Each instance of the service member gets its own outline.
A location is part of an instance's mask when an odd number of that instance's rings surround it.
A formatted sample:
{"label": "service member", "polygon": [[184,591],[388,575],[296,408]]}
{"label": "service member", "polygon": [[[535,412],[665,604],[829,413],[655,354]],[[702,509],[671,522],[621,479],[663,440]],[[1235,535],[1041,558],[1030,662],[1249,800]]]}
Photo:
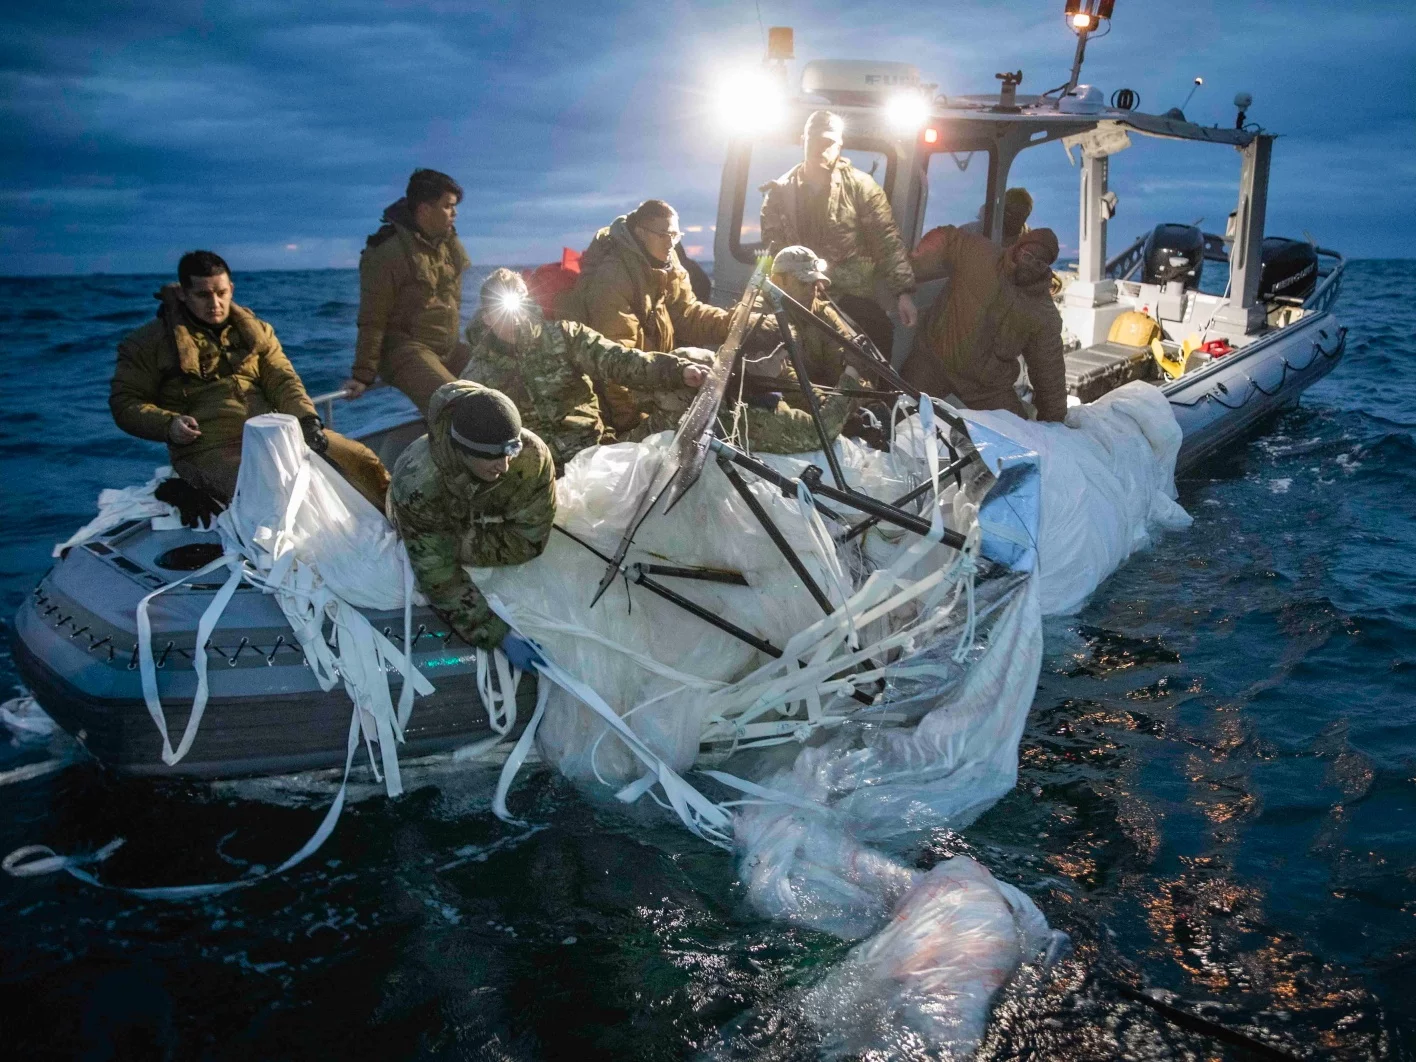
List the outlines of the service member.
{"label": "service member", "polygon": [[952,394],[972,409],[1004,409],[1023,417],[1027,415],[1014,386],[1019,374],[1019,359],[1026,364],[1039,420],[1061,422],[1066,415],[1066,387],[1060,314],[1051,297],[1052,270],[1059,248],[1055,234],[1048,228],[1030,230],[1006,251],[982,236],[944,225],[924,235],[913,257],[915,272],[923,280],[951,276],[942,306],[936,304],[919,333],[901,375],[927,394],[943,397]]}
{"label": "service member", "polygon": [[896,303],[901,324],[913,328],[918,316],[911,294],[917,286],[909,258],[886,197],[875,181],[842,156],[844,120],[833,112],[821,110],[811,113],[804,128],[804,160],[780,178],[763,186],[765,194],[761,210],[761,235],[771,254],[791,245],[809,246],[827,261],[836,301],[844,313],[855,320],[887,358],[893,344],[893,323],[875,300],[876,280],[882,280]]}
{"label": "service member", "polygon": [[524,428],[515,405],[502,393],[462,379],[443,385],[430,396],[427,415],[429,431],[405,449],[395,464],[388,500],[388,515],[404,542],[416,582],[430,603],[464,641],[483,650],[500,647],[514,665],[526,671],[540,658],[533,644],[515,633],[497,616],[464,568],[521,565],[542,554],[556,515],[555,475],[550,450],[540,438]]}
{"label": "service member", "polygon": [[380,376],[405,393],[425,415],[429,398],[440,385],[457,378],[466,362],[467,352],[460,342],[461,279],[470,262],[453,226],[464,191],[450,176],[430,169],[419,169],[410,176],[405,196],[384,210],[382,226],[369,238],[360,260],[360,299],[355,360],[344,389],[350,398],[357,398]]}
{"label": "service member", "polygon": [[[699,301],[689,274],[675,253],[682,236],[678,213],[663,200],[649,199],[598,232],[581,259],[579,281],[560,301],[557,312],[565,319],[581,322],[611,341],[643,351],[666,352],[685,346],[716,348],[725,340],[729,325],[730,311]],[[604,420],[624,438],[654,417],[654,409],[623,384],[598,378],[594,381],[603,398]]]}
{"label": "service member", "polygon": [[[825,293],[830,286],[827,263],[808,247],[793,244],[778,251],[773,260],[770,279],[788,295],[847,335],[854,332],[839,315]],[[821,330],[804,325],[793,324],[792,329],[802,351],[806,369],[811,381],[819,385],[835,382],[846,367],[841,345]]]}
{"label": "service member", "polygon": [[675,427],[684,402],[673,403],[662,413],[652,406],[652,398],[664,392],[684,393],[700,386],[708,374],[702,366],[671,353],[646,352],[613,342],[579,321],[543,321],[521,275],[504,268],[495,270],[481,286],[479,310],[465,333],[471,354],[464,375],[511,397],[526,424],[550,447],[558,474],[579,451],[617,438],[604,420],[594,384],[615,384],[625,389],[638,408],[654,408],[654,413],[640,416],[627,436],[632,440]]}
{"label": "service member", "polygon": [[[1033,211],[1034,201],[1025,187],[1010,187],[1005,191],[1003,212],[1002,245],[1005,249],[1010,248],[1023,235],[1030,231],[1027,221]],[[987,237],[989,234],[984,230],[983,219],[985,215],[985,207],[980,207],[978,219],[960,227],[962,231]]]}
{"label": "service member", "polygon": [[227,262],[210,251],[194,251],[182,256],[178,266],[179,284],[165,286],[156,294],[161,303],[156,318],[121,341],[110,389],[109,407],[118,426],[133,436],[168,443],[171,464],[182,480],[225,505],[236,490],[245,420],[272,411],[297,417],[309,447],[327,458],[373,504],[382,510],[389,477],[376,455],[364,445],[324,429],[305,388],[270,325],[233,301],[234,286]]}

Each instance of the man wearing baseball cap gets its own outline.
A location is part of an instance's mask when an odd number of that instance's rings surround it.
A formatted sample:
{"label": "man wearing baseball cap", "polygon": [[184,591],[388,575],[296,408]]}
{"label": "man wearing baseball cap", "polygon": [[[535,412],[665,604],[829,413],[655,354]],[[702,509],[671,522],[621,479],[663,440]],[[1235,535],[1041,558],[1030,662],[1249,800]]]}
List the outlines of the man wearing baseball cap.
{"label": "man wearing baseball cap", "polygon": [[550,450],[534,433],[523,428],[516,406],[502,393],[470,381],[456,380],[438,387],[428,402],[428,433],[410,445],[396,461],[388,496],[388,515],[403,539],[418,586],[434,608],[466,643],[484,649],[500,648],[515,667],[528,671],[541,660],[538,649],[496,616],[464,568],[519,565],[535,558],[544,550],[556,513],[555,472]]}
{"label": "man wearing baseball cap", "polygon": [[921,281],[951,276],[942,304],[933,306],[901,371],[906,380],[928,394],[943,397],[955,395],[970,409],[1004,409],[1023,417],[1027,414],[1015,388],[1021,360],[1027,368],[1038,420],[1063,422],[1067,396],[1060,315],[1051,296],[1052,264],[1060,253],[1057,238],[1050,228],[1033,229],[1021,235],[1011,247],[1003,250],[988,239],[953,226],[941,226],[923,236],[913,255],[913,266]]}
{"label": "man wearing baseball cap", "polygon": [[[827,294],[831,286],[827,263],[808,247],[794,244],[779,251],[773,259],[771,278],[784,292],[847,335],[855,331],[841,318]],[[844,371],[845,363],[840,344],[815,328],[793,326],[793,332],[801,348],[809,378],[817,385],[832,385]]]}
{"label": "man wearing baseball cap", "polygon": [[909,257],[884,192],[870,176],[855,168],[842,155],[845,122],[839,115],[823,110],[810,114],[803,132],[804,160],[780,178],[763,186],[764,197],[760,219],[762,239],[771,254],[791,245],[809,246],[826,262],[835,300],[843,312],[854,319],[888,358],[893,344],[893,323],[875,299],[876,282],[882,281],[896,305],[901,323],[913,328],[918,316],[911,296],[916,284]]}

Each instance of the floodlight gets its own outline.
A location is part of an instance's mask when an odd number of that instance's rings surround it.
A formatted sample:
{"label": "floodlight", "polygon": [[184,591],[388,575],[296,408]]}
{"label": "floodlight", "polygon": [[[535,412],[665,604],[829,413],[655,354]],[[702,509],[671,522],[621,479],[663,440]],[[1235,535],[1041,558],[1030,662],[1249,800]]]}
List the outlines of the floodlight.
{"label": "floodlight", "polygon": [[884,108],[886,119],[893,128],[902,133],[916,134],[928,120],[930,113],[929,105],[924,95],[918,92],[900,92],[888,98],[885,103]]}
{"label": "floodlight", "polygon": [[735,71],[723,79],[717,93],[717,111],[720,122],[730,133],[738,135],[753,135],[778,127],[785,118],[786,109],[783,89],[779,81],[764,70],[748,70]]}

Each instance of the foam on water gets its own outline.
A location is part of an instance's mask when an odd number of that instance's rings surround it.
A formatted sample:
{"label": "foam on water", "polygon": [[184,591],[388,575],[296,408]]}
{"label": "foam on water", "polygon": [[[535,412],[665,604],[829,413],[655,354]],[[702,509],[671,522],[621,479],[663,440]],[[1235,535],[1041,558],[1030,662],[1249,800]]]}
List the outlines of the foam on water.
{"label": "foam on water", "polygon": [[[1167,1020],[1127,990],[1148,983],[1156,997],[1301,1057],[1407,1057],[1416,1051],[1416,825],[1416,565],[1415,263],[1357,262],[1350,269],[1339,315],[1351,329],[1347,361],[1261,436],[1182,480],[1180,500],[1197,522],[1125,564],[1077,616],[1049,622],[1043,678],[1022,747],[1019,787],[963,834],[937,831],[916,852],[922,869],[963,854],[1022,887],[1076,947],[1050,969],[1028,968],[999,994],[981,1058],[1250,1058]],[[144,903],[58,879],[0,880],[0,975],[26,1020],[4,1023],[11,1051],[67,1056],[153,1043],[175,1056],[606,1057],[813,1058],[823,1045],[800,1002],[850,947],[819,934],[759,921],[743,905],[730,859],[667,824],[589,805],[544,771],[517,788],[518,812],[548,827],[529,834],[491,818],[486,766],[417,768],[409,795],[394,804],[372,795],[349,809],[327,848],[284,880],[191,905]],[[88,518],[99,488],[144,480],[162,452],[113,428],[105,404],[115,341],[149,315],[158,278],[0,280],[0,460],[4,461],[0,588],[4,625],[49,562],[48,548]],[[118,781],[84,761],[4,787],[0,851],[41,840],[65,851],[92,850],[121,834],[129,843],[105,865],[105,878],[134,885],[233,878],[280,860],[312,833],[326,798],[325,779],[208,787]],[[273,322],[312,392],[338,385],[352,349],[358,277],[339,271],[238,276],[242,301]],[[46,761],[48,746],[18,741],[0,749],[0,772]],[[0,652],[0,685],[15,683],[7,640]]]}

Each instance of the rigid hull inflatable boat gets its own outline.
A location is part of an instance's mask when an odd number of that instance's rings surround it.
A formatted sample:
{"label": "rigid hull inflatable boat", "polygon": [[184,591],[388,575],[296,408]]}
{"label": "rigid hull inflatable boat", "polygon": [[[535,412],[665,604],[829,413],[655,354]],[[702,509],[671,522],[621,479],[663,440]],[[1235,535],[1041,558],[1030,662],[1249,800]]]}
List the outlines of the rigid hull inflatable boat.
{"label": "rigid hull inflatable boat", "polygon": [[[1086,404],[1133,380],[1157,383],[1183,432],[1177,471],[1225,448],[1332,369],[1344,352],[1345,333],[1331,312],[1342,278],[1342,256],[1305,244],[1294,265],[1291,242],[1263,238],[1272,135],[1248,128],[1220,129],[1104,106],[1086,85],[1057,99],[1013,95],[943,99],[921,85],[918,70],[899,63],[808,63],[800,96],[787,102],[780,124],[733,141],[724,170],[716,237],[716,301],[731,305],[745,289],[760,246],[754,244],[757,180],[777,176],[795,150],[794,131],[810,110],[827,105],[846,116],[846,151],[882,183],[910,246],[939,218],[928,205],[949,195],[940,184],[971,171],[980,178],[981,230],[999,240],[1010,165],[1020,152],[1055,139],[1080,152],[1080,253],[1076,270],[1062,274],[1057,298],[1065,328],[1069,388],[1074,403]],[[251,586],[239,587],[204,649],[198,649],[197,625],[222,584],[199,576],[152,601],[152,650],[158,688],[174,727],[181,728],[196,688],[195,654],[206,653],[211,696],[202,725],[185,757],[166,763],[142,689],[135,611],[143,597],[203,567],[222,552],[215,533],[157,528],[149,517],[136,517],[66,551],[22,605],[15,621],[17,665],[42,707],[101,762],[123,773],[214,778],[336,767],[345,760],[350,700],[342,688],[323,690],[275,600]],[[1129,133],[1238,149],[1242,156],[1238,203],[1227,234],[1153,232],[1108,261],[1105,231],[1116,202],[1106,186],[1110,156],[1130,145]],[[437,689],[419,700],[404,732],[403,757],[490,747],[505,737],[479,692],[477,657],[430,608],[414,609],[410,640],[414,662]],[[424,427],[417,417],[398,413],[349,433],[369,444],[389,467]],[[1112,341],[1117,321],[1129,312],[1153,321],[1155,333],[1145,345]],[[402,648],[403,613],[367,612],[369,623]],[[1202,291],[1199,277],[1205,261],[1228,268],[1222,293]],[[528,680],[516,696],[523,726],[536,692]],[[892,363],[899,365],[910,349],[910,333],[898,329]],[[332,424],[337,393],[318,398]],[[901,86],[918,107],[900,109]],[[921,292],[923,306],[939,289]]]}

